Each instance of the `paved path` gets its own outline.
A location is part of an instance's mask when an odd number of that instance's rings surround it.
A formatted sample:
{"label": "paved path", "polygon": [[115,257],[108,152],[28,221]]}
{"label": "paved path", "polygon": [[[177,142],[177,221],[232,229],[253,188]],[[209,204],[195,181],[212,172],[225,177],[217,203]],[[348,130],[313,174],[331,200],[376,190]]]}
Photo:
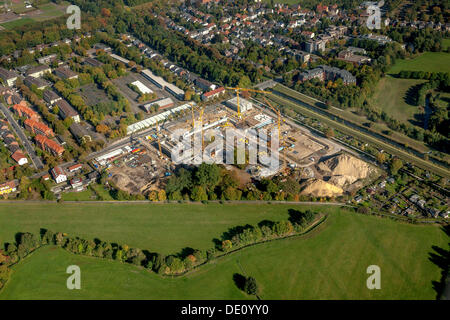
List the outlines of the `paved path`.
{"label": "paved path", "polygon": [[22,129],[13,117],[8,108],[1,103],[0,104],[0,108],[2,112],[5,116],[15,132],[21,141],[28,154],[30,157],[35,168],[40,170],[44,168],[44,166],[41,160],[36,154],[33,146],[30,142],[25,134]]}

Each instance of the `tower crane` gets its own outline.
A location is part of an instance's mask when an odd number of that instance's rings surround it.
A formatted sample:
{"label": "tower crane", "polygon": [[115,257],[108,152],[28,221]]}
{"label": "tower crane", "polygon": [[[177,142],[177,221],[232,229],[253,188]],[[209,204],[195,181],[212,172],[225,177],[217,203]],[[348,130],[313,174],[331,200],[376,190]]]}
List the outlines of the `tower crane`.
{"label": "tower crane", "polygon": [[269,92],[261,90],[257,90],[245,88],[235,87],[226,87],[227,90],[232,90],[236,92],[237,102],[237,113],[239,120],[241,117],[240,107],[239,98],[239,93],[242,91],[246,92],[265,93],[269,93]]}
{"label": "tower crane", "polygon": [[[277,114],[277,125],[279,141],[281,142],[281,146],[283,146],[281,130],[281,115],[280,111],[272,106],[266,98],[264,98],[264,100],[269,107]],[[283,157],[283,167],[286,167],[286,157]]]}
{"label": "tower crane", "polygon": [[162,155],[162,151],[160,139],[160,127],[158,122],[157,125],[157,139],[159,150],[159,156],[161,160],[163,157]]}

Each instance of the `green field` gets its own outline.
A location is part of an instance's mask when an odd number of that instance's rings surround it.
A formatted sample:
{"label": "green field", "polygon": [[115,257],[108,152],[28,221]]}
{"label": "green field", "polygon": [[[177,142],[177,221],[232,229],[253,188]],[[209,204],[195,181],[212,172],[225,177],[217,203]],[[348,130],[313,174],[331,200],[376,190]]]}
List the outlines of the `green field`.
{"label": "green field", "polygon": [[[436,295],[431,282],[440,280],[440,269],[428,259],[434,245],[447,249],[448,238],[439,227],[403,224],[386,219],[346,212],[336,208],[331,208],[329,217],[322,227],[303,237],[275,241],[250,247],[217,260],[200,268],[189,275],[175,278],[164,278],[137,267],[95,258],[74,255],[55,247],[46,247],[37,251],[14,267],[12,277],[0,295],[0,299],[218,299],[241,299],[250,298],[237,289],[232,279],[234,272],[254,276],[262,289],[261,299],[434,299]],[[130,244],[136,244],[146,248],[165,248],[170,251],[187,246],[187,239],[195,239],[197,246],[210,246],[210,239],[227,228],[226,223],[238,224],[266,219],[285,218],[288,206],[280,205],[238,206],[220,205],[161,205],[157,214],[160,220],[167,216],[171,226],[165,229],[166,235],[157,228],[150,228],[147,219],[140,220],[147,228],[132,222],[138,216],[136,206],[117,205],[123,209],[127,209],[121,224],[120,235],[110,231],[110,223],[103,214],[103,207],[95,215],[89,205],[83,205],[88,207],[85,214],[83,210],[70,207],[57,213],[53,210],[53,215],[68,216],[67,221],[72,220],[83,229],[90,229],[87,233],[101,235],[105,240],[132,239]],[[50,215],[43,211],[5,215],[2,210],[0,224],[10,230],[15,226],[28,225],[32,230],[36,227],[38,219],[43,219],[43,225]],[[65,286],[67,275],[65,271],[68,265],[79,264],[82,274],[82,289],[70,291]],[[366,267],[374,264],[381,267],[381,290],[369,290],[366,286]],[[148,234],[154,232],[160,234],[157,239],[148,239]],[[116,211],[107,206],[109,213],[118,219]],[[183,219],[171,220],[172,215],[183,215]],[[29,218],[36,213],[36,218],[28,222],[24,214]],[[104,228],[98,228],[102,220],[106,220]],[[75,211],[79,218],[74,218]]]}
{"label": "green field", "polygon": [[407,59],[397,60],[395,64],[391,68],[388,73],[392,74],[396,74],[402,70],[417,71],[440,72],[450,72],[450,53],[442,52],[426,52],[413,59]]}
{"label": "green field", "polygon": [[[31,232],[38,233],[40,228],[47,228],[51,230],[64,232],[89,239],[98,238],[169,254],[178,252],[185,247],[207,249],[213,246],[212,238],[217,238],[231,227],[248,224],[256,224],[265,219],[276,221],[288,218],[288,209],[293,207],[285,204],[269,205],[255,205],[249,204],[229,205],[211,204],[207,205],[199,204],[185,204],[169,205],[142,203],[143,204],[99,203],[86,204],[76,203],[53,204],[34,203],[0,204],[0,242],[12,241],[16,232]],[[325,212],[338,212],[338,207],[326,206],[320,208]],[[300,206],[305,209],[313,206]]]}
{"label": "green field", "polygon": [[425,80],[407,79],[403,79],[395,78],[389,75],[380,80],[378,84],[374,95],[372,99],[372,103],[379,108],[384,111],[389,115],[400,121],[406,122],[411,121],[417,121],[414,116],[414,115],[424,111],[419,111],[419,107],[407,102],[407,93],[410,88],[418,84],[425,82]]}
{"label": "green field", "polygon": [[24,25],[29,23],[34,22],[34,20],[30,18],[25,18],[27,17],[19,19],[12,21],[7,22],[0,24],[0,25],[7,29],[13,30],[11,29],[13,29]]}
{"label": "green field", "polygon": [[24,1],[21,1],[17,3],[13,3],[13,11],[18,14],[20,13],[25,15],[19,19],[12,21],[1,23],[0,25],[7,29],[13,29],[24,25],[30,23],[35,22],[44,21],[55,18],[65,15],[65,10],[69,3],[65,1],[58,5],[54,3],[48,3],[41,5],[37,8],[27,9],[25,8]]}

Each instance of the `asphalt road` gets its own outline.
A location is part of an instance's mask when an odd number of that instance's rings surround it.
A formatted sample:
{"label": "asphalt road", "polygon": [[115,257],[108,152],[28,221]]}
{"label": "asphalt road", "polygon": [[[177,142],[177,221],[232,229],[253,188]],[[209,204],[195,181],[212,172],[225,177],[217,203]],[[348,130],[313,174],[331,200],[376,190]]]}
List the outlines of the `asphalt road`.
{"label": "asphalt road", "polygon": [[33,164],[34,165],[36,169],[43,169],[44,166],[41,160],[36,154],[33,146],[30,142],[27,137],[24,133],[22,129],[13,117],[7,107],[0,103],[0,108],[3,113],[21,141],[21,142],[31,159]]}

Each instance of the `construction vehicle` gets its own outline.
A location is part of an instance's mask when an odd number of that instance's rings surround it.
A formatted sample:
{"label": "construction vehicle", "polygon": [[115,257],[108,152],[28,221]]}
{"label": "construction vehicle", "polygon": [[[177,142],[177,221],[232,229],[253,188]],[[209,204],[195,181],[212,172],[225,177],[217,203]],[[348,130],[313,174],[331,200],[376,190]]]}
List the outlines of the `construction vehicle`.
{"label": "construction vehicle", "polygon": [[270,92],[259,90],[250,89],[246,88],[242,88],[236,87],[237,88],[230,87],[226,87],[227,90],[231,90],[235,91],[237,99],[237,113],[238,119],[241,119],[240,105],[239,100],[239,93],[242,91],[247,92],[264,93],[268,93]]}

